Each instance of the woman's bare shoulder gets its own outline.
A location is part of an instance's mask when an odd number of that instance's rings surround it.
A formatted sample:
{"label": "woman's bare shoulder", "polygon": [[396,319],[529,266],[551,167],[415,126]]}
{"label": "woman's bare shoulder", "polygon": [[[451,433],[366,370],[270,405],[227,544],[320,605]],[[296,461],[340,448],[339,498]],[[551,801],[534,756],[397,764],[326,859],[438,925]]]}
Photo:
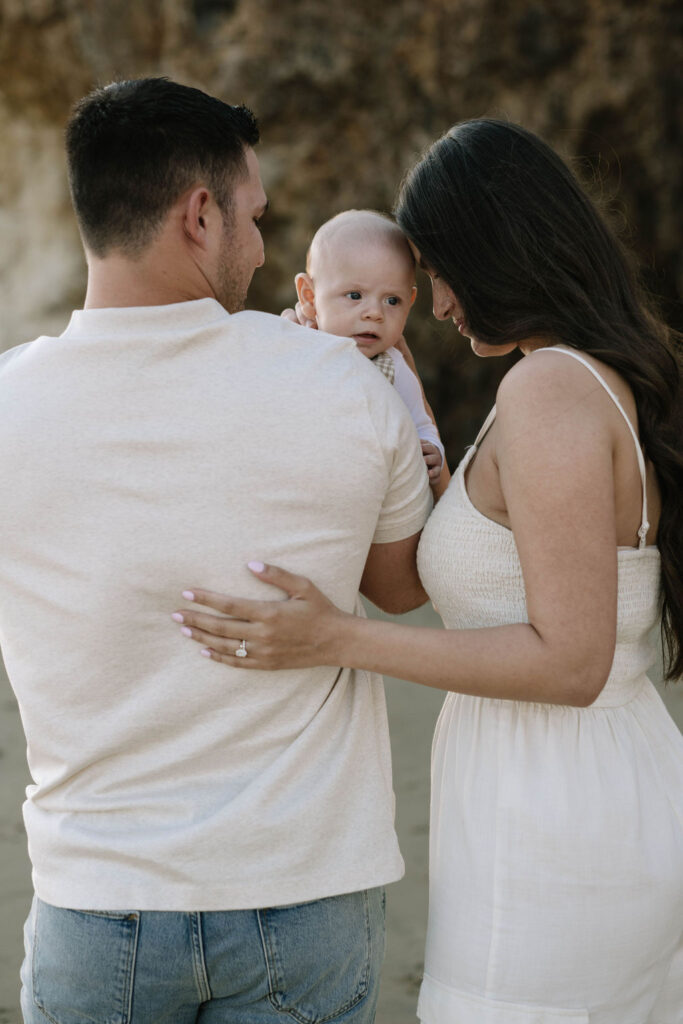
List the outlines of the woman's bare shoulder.
{"label": "woman's bare shoulder", "polygon": [[[613,403],[609,401],[602,385],[584,365],[572,356],[539,349],[526,356],[513,366],[503,379],[497,391],[497,418],[501,428],[509,435],[511,429],[521,428],[532,433],[542,430],[546,434],[557,431],[559,437],[564,438],[566,429],[576,432],[577,438],[585,433],[593,435],[611,433],[613,426]],[[604,380],[606,375],[601,372],[601,365],[596,361],[589,361]]]}
{"label": "woman's bare shoulder", "polygon": [[[509,410],[521,404],[532,403],[541,407],[559,402],[563,405],[573,403],[595,392],[603,394],[604,388],[585,365],[568,353],[566,349],[553,350],[544,348],[532,352],[516,363],[503,378],[497,391],[497,405]],[[604,383],[613,385],[620,380],[612,369],[593,359],[581,354],[581,358],[599,374]]]}

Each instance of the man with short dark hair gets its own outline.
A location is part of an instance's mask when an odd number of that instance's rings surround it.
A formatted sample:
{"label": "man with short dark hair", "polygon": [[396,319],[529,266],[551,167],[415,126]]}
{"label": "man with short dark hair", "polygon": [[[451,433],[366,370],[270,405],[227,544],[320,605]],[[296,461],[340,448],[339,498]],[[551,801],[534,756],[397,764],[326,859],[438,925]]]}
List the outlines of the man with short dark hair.
{"label": "man with short dark hair", "polygon": [[[96,91],[78,103],[66,131],[70,189],[89,265],[89,289],[84,307],[115,305],[162,304],[181,301],[207,289],[230,313],[243,309],[253,270],[264,262],[258,223],[267,207],[253,148],[260,138],[255,116],[245,106],[230,106],[197,90],[161,78],[118,83]],[[179,227],[189,243],[183,249],[174,245]],[[207,217],[222,228],[212,233]],[[244,206],[238,202],[243,193],[247,200]]]}
{"label": "man with short dark hair", "polygon": [[22,712],[32,777],[24,812],[36,894],[27,925],[22,997],[24,1021],[229,1022],[260,1024],[281,1019],[369,1024],[374,1018],[384,934],[384,885],[403,874],[394,828],[388,738],[381,680],[338,667],[279,673],[242,673],[199,657],[177,634],[169,616],[190,579],[212,588],[262,596],[245,563],[257,556],[312,577],[342,608],[355,609],[359,587],[390,610],[422,603],[414,550],[430,504],[427,478],[411,418],[393,390],[348,340],[320,334],[313,346],[306,330],[274,316],[243,310],[249,281],[265,258],[258,223],[267,205],[254,149],[259,133],[251,112],[164,79],[144,79],[100,89],[79,103],[67,131],[70,183],[88,262],[87,298],[62,335],[19,346],[0,357],[0,516],[0,634],[6,666]]}

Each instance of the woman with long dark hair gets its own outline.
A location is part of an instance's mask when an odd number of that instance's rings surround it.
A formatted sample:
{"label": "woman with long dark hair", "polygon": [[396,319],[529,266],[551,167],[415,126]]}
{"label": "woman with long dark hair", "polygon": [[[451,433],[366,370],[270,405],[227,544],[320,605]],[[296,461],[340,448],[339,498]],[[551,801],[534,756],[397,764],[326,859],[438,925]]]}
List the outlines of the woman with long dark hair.
{"label": "woman with long dark hair", "polygon": [[[550,148],[523,128],[491,119],[459,124],[436,142],[402,183],[395,215],[432,282],[435,317],[452,319],[478,356],[491,357],[519,348],[525,355],[503,378],[497,402],[424,529],[417,558],[422,583],[444,619],[446,630],[418,629],[356,618],[336,610],[310,582],[271,566],[252,566],[262,579],[289,594],[287,602],[246,602],[195,591],[195,599],[231,618],[184,611],[186,623],[216,661],[262,669],[333,663],[380,672],[448,690],[434,741],[428,942],[418,1015],[427,1024],[680,1024],[683,1015],[683,740],[646,674],[655,660],[652,631],[661,622],[669,679],[683,675],[683,471],[680,358],[668,330],[649,313],[625,253],[569,170]],[[248,657],[234,656],[243,639]]]}

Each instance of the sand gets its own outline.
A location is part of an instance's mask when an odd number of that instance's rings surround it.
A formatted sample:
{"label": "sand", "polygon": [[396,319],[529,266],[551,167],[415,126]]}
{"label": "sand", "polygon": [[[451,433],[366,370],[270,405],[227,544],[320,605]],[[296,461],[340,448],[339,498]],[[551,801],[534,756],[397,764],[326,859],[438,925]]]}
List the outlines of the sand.
{"label": "sand", "polygon": [[[397,800],[397,828],[407,870],[404,880],[388,888],[387,921],[387,950],[377,1024],[415,1024],[415,1009],[421,972],[427,904],[429,756],[433,727],[444,696],[441,692],[387,678],[387,694],[394,763],[394,781]],[[29,780],[25,762],[25,745],[20,719],[10,687],[0,671],[0,861],[2,868],[0,891],[0,1024],[21,1024],[18,974],[22,956],[22,926],[31,900],[31,881],[21,814],[24,788]],[[679,726],[683,730],[683,684],[660,690]],[[429,605],[401,620],[422,625],[439,625],[439,621]]]}

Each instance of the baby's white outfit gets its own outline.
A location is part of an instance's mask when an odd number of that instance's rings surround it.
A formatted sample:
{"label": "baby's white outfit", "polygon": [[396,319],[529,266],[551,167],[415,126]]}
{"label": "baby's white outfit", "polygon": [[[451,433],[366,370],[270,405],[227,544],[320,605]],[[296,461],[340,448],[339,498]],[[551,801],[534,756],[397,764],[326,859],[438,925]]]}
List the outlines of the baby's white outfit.
{"label": "baby's white outfit", "polygon": [[420,440],[433,444],[440,452],[442,466],[445,458],[444,448],[437,429],[426,411],[422,392],[419,382],[402,355],[395,347],[391,347],[371,359],[394,386],[407,407],[413,420]]}

